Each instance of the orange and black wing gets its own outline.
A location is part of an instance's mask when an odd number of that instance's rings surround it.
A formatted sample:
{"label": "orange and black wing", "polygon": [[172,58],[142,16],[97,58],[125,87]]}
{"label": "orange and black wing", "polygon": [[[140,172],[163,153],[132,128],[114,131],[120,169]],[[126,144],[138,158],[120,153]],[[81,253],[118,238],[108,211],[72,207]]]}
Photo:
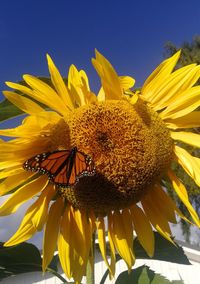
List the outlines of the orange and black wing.
{"label": "orange and black wing", "polygon": [[76,177],[79,178],[83,176],[92,176],[94,175],[96,171],[95,170],[95,166],[93,161],[91,157],[79,151],[77,151],[75,157],[73,170]]}
{"label": "orange and black wing", "polygon": [[80,177],[86,176],[90,176],[95,174],[95,168],[94,163],[90,157],[81,152],[77,151],[76,147],[69,150],[60,150],[52,152],[45,153],[39,154],[26,161],[24,164],[24,169],[32,171],[39,172],[43,174],[47,174],[50,180],[55,184],[62,187],[67,187],[75,185],[78,181]]}

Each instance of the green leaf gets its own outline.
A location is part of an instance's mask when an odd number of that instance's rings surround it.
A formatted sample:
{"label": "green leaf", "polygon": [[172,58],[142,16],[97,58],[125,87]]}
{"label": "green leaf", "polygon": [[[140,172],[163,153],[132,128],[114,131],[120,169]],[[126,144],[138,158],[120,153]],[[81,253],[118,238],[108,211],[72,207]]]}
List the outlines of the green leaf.
{"label": "green leaf", "polygon": [[0,122],[4,121],[8,119],[13,118],[17,116],[22,115],[24,112],[18,108],[6,99],[0,102]]}
{"label": "green leaf", "polygon": [[155,252],[153,257],[151,258],[147,255],[145,251],[139,242],[137,238],[134,242],[134,249],[136,256],[136,258],[145,259],[154,259],[159,260],[172,262],[174,263],[185,264],[189,265],[190,263],[182,248],[178,244],[174,245],[161,236],[159,233],[155,232],[154,234],[155,238]]}
{"label": "green leaf", "polygon": [[39,250],[33,245],[28,243],[23,243],[19,245],[11,247],[3,247],[3,243],[1,243],[0,246],[0,279],[2,279],[10,275],[15,275],[21,273],[36,271],[41,271],[41,264],[42,262]]}
{"label": "green leaf", "polygon": [[[135,239],[134,244],[134,250],[136,257],[136,259],[151,259],[165,261],[182,264],[190,265],[190,263],[186,255],[185,255],[183,250],[178,244],[174,245],[161,236],[158,232],[154,232],[155,240],[155,252],[153,257],[151,258],[149,257],[141,245],[137,238]],[[100,284],[104,284],[109,272],[107,269],[101,280]],[[116,257],[116,262],[120,260],[121,260],[121,258],[118,254]]]}
{"label": "green leaf", "polygon": [[182,281],[170,281],[163,276],[154,272],[155,271],[150,270],[150,268],[144,265],[145,266],[141,266],[135,269],[132,269],[130,273],[127,272],[129,271],[122,272],[118,277],[115,283],[116,284],[176,284],[184,284],[184,282]]}
{"label": "green leaf", "polygon": [[[42,273],[42,259],[40,253],[40,252],[33,244],[27,243],[23,243],[15,246],[9,247],[3,247],[3,243],[0,243],[0,281],[4,278],[9,276],[13,276],[22,273],[37,271],[41,271]],[[57,255],[55,256],[54,256],[52,261],[48,268],[47,267],[47,272],[48,272],[54,275],[60,279],[64,283],[69,283],[57,272],[57,268],[59,261],[58,255]]]}

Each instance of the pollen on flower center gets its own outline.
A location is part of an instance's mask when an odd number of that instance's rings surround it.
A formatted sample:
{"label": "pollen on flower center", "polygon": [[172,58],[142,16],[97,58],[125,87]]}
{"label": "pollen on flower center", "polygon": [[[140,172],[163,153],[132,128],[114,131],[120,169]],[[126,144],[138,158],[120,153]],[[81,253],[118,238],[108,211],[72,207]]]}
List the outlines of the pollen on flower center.
{"label": "pollen on flower center", "polygon": [[134,202],[138,202],[140,199],[162,175],[170,163],[173,157],[173,143],[168,130],[158,115],[149,108],[140,100],[134,107],[129,102],[121,100],[109,100],[109,101],[93,104],[83,106],[75,110],[74,113],[65,119],[70,130],[70,138],[71,144],[92,158],[95,164],[97,172],[95,176],[80,178],[79,182],[72,189],[60,189],[61,194],[65,196],[74,206],[81,208],[91,208],[98,212],[106,212],[110,210],[123,208],[128,206]]}
{"label": "pollen on flower center", "polygon": [[113,142],[111,138],[110,136],[109,138],[109,133],[104,132],[100,131],[97,131],[96,136],[96,140],[99,146],[102,147],[102,150],[109,151],[109,149],[113,148],[114,146]]}

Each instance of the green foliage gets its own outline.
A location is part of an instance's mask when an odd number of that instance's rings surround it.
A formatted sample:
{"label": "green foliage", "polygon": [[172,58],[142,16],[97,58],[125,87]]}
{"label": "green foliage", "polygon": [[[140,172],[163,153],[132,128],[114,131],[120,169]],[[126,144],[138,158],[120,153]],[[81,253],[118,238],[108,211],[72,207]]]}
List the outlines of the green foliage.
{"label": "green foliage", "polygon": [[133,268],[129,274],[127,271],[121,273],[118,277],[115,283],[116,284],[125,284],[123,283],[130,284],[184,284],[184,282],[182,280],[178,281],[170,281],[164,277],[157,273],[156,273],[153,271],[148,267],[144,265],[134,269]]}
{"label": "green foliage", "polygon": [[0,280],[8,276],[14,275],[27,272],[37,271],[41,271],[41,262],[42,264],[40,253],[39,251],[34,245],[26,243],[23,243],[19,245],[11,247],[3,247],[3,245],[1,242],[0,249]]}
{"label": "green foliage", "polygon": [[[22,243],[18,245],[10,247],[4,247],[2,242],[0,244],[0,281],[5,278],[10,276],[14,276],[18,274],[37,271],[40,271],[42,276],[42,259],[39,251],[35,245],[28,243]],[[48,268],[47,267],[47,272],[52,273],[65,283],[72,284],[76,284],[73,282],[67,282],[61,275],[57,273],[59,261],[59,259],[57,255],[53,257],[53,258]]]}
{"label": "green foliage", "polygon": [[[134,250],[136,258],[137,259],[151,259],[164,261],[168,261],[172,263],[176,263],[181,264],[190,265],[190,263],[186,255],[185,255],[183,250],[178,244],[174,245],[165,239],[159,234],[156,232],[154,233],[155,239],[155,252],[153,257],[151,258],[148,256],[143,248],[137,238],[135,239],[134,244]],[[125,277],[129,277],[127,272],[122,272],[123,275],[118,277],[118,281],[120,281],[115,283],[117,284],[126,283],[126,284],[130,283],[132,284],[139,283],[137,284],[142,283],[144,282],[138,282],[140,279],[144,280],[145,274],[147,272],[143,272],[143,265],[141,270],[139,270],[135,269],[131,270],[131,275],[132,275],[129,280]],[[104,284],[109,273],[108,269],[103,276],[101,281],[100,284]],[[173,282],[161,282],[160,278],[158,278],[162,276],[157,276],[155,277],[156,281],[160,280],[160,282],[155,282],[160,284],[165,283],[163,284],[171,283],[176,284]],[[121,256],[117,255],[117,261],[121,260]],[[144,283],[155,283],[152,282],[145,282]],[[169,281],[165,279],[161,281]],[[184,283],[180,282],[180,284]],[[179,283],[178,281],[177,284]]]}
{"label": "green foliage", "polygon": [[182,51],[178,65],[181,67],[189,64],[194,63],[200,64],[200,37],[199,35],[195,35],[197,36],[194,36],[192,41],[191,43],[187,41],[184,42],[180,45],[182,46],[177,46],[171,42],[170,41],[165,44],[165,54],[164,52],[165,57],[171,56],[179,50],[181,49]]}
{"label": "green foliage", "polygon": [[14,105],[10,103],[7,99],[6,99],[1,102],[0,103],[0,122],[2,122],[8,119],[10,119],[23,114],[23,111],[18,108]]}
{"label": "green foliage", "polygon": [[158,232],[154,232],[155,240],[155,249],[154,256],[151,258],[148,256],[138,240],[138,238],[135,239],[134,244],[134,248],[135,254],[137,259],[152,259],[164,261],[168,261],[170,262],[182,264],[189,265],[190,263],[182,248],[178,244],[174,245],[161,236]]}

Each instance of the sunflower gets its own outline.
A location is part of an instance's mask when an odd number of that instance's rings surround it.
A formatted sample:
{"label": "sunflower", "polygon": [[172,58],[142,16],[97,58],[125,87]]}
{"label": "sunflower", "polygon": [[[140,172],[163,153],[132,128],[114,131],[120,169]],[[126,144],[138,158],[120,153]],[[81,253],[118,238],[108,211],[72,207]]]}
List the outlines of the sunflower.
{"label": "sunflower", "polygon": [[[9,141],[0,140],[0,157],[0,195],[11,193],[9,197],[0,207],[0,216],[12,214],[25,202],[34,198],[34,202],[28,209],[16,233],[4,245],[12,246],[27,240],[44,228],[43,249],[43,270],[45,271],[57,247],[61,265],[68,279],[72,278],[79,283],[85,274],[91,248],[93,234],[97,232],[100,251],[112,277],[115,273],[115,251],[122,257],[130,270],[135,261],[133,242],[135,234],[149,256],[154,256],[154,239],[153,228],[173,244],[169,223],[176,223],[176,214],[188,221],[162,187],[163,181],[169,180],[178,196],[187,208],[194,222],[200,227],[199,218],[189,201],[185,186],[172,170],[172,162],[180,164],[188,175],[200,186],[200,159],[191,155],[181,145],[188,144],[196,147],[200,146],[200,135],[183,130],[200,126],[199,113],[196,109],[200,106],[200,86],[194,86],[200,76],[200,67],[193,64],[173,71],[181,52],[179,52],[161,63],[147,79],[140,91],[135,92],[131,90],[136,80],[128,76],[119,76],[106,58],[97,51],[92,62],[101,80],[101,87],[97,97],[90,89],[87,74],[82,70],[78,71],[74,64],[70,68],[66,85],[49,55],[47,58],[51,81],[51,85],[31,75],[23,75],[25,84],[6,82],[7,86],[17,91],[3,91],[6,98],[27,114],[21,125],[15,128],[0,130],[0,135],[12,137]],[[93,175],[88,170],[89,161],[83,175],[79,176],[76,168],[73,173],[77,173],[76,182],[66,185],[58,184],[44,171],[36,167],[23,167],[32,161],[36,161],[58,151],[64,151],[71,162],[67,175],[71,177],[73,168],[78,166],[71,153],[80,153],[95,165]],[[108,239],[110,257],[108,260],[106,239]]]}

